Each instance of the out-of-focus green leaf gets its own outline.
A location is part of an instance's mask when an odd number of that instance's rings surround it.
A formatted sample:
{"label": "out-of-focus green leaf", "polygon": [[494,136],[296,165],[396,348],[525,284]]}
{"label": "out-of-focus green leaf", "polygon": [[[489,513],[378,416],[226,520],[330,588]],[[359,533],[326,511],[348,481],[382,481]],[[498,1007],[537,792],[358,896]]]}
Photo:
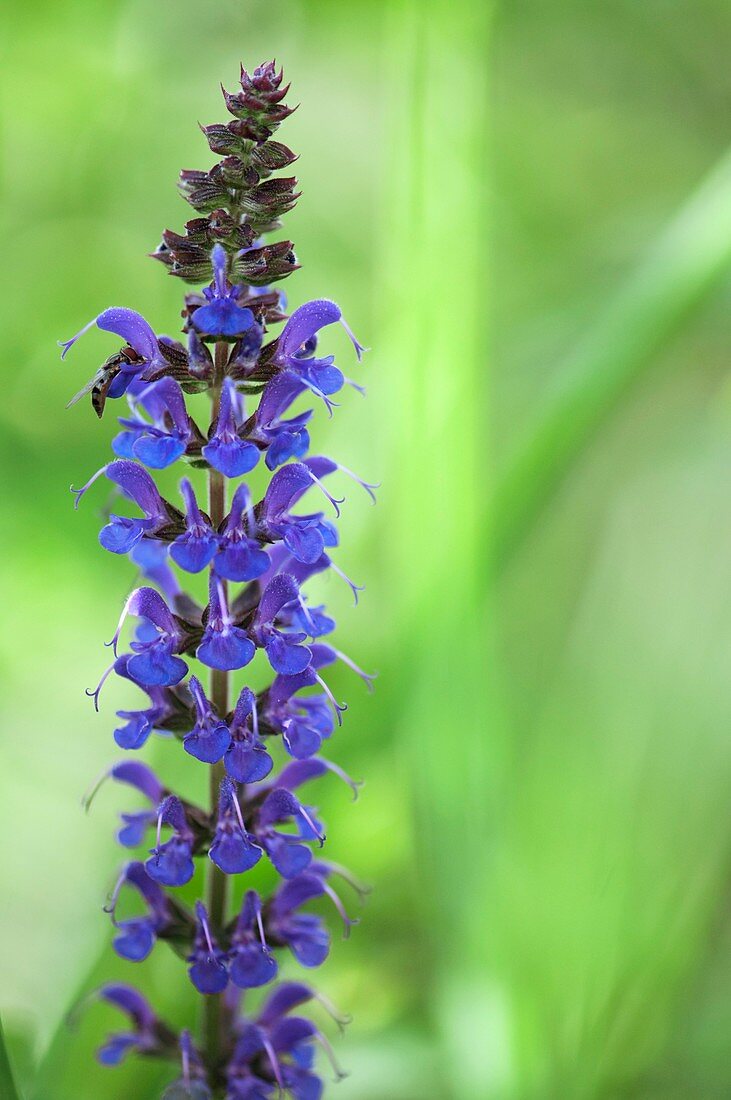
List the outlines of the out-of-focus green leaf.
{"label": "out-of-focus green leaf", "polygon": [[21,1100],[20,1094],[15,1084],[2,1026],[2,1022],[0,1019],[0,1097],[4,1100]]}
{"label": "out-of-focus green leaf", "polygon": [[673,336],[692,310],[700,306],[731,268],[731,153],[726,154],[649,250],[632,276],[624,283],[561,370],[534,424],[529,426],[496,490],[494,528],[484,544],[486,557],[493,553],[499,567],[506,564],[550,499],[576,456],[640,375],[651,365],[659,349]]}

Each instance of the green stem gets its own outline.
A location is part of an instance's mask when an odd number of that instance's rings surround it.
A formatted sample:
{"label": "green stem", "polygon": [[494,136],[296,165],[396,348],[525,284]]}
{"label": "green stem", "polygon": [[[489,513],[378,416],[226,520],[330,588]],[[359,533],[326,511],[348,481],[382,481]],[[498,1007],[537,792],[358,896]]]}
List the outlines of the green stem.
{"label": "green stem", "polygon": [[[221,1061],[224,1017],[223,994],[206,996],[204,1000],[204,1039],[208,1066],[215,1072]],[[207,906],[211,927],[219,936],[226,922],[228,877],[209,860],[207,890]],[[210,468],[208,476],[208,509],[213,528],[217,529],[223,520],[226,512],[226,488],[224,476],[218,471]],[[224,719],[229,709],[229,672],[213,669],[210,678],[210,694],[213,710]],[[228,348],[225,343],[217,343],[215,349],[215,370],[212,391],[212,420],[217,420],[220,404],[221,387]],[[215,819],[220,783],[226,772],[222,761],[210,767],[210,790],[209,797],[211,814]],[[226,596],[226,581],[220,581]]]}

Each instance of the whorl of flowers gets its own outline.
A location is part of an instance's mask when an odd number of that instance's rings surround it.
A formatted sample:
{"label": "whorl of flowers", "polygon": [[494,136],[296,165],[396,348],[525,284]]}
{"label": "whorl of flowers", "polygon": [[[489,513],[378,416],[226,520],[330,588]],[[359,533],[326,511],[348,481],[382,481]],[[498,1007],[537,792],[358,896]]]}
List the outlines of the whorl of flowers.
{"label": "whorl of flowers", "polygon": [[[191,762],[210,771],[210,805],[193,805],[169,788],[136,757],[122,759],[107,774],[142,797],[144,808],[123,813],[118,840],[129,852],[107,905],[117,955],[139,964],[164,940],[188,963],[188,978],[203,997],[202,1023],[176,1033],[131,986],[107,984],[97,995],[127,1016],[127,1026],[101,1046],[99,1060],[112,1066],[131,1053],[179,1060],[182,1069],[165,1098],[256,1100],[287,1094],[300,1100],[318,1100],[324,1088],[314,1064],[316,1042],[333,1058],[327,1038],[298,1008],[316,1001],[342,1023],[324,996],[300,981],[279,982],[244,1011],[243,994],[277,982],[281,953],[288,950],[303,968],[317,967],[329,953],[327,925],[307,904],[321,897],[333,905],[348,931],[352,922],[333,883],[339,879],[361,891],[345,870],[321,857],[325,828],[301,793],[307,782],[330,771],[356,789],[358,785],[320,753],[345,711],[325,682],[327,666],[342,660],[370,685],[370,678],[330,643],[334,620],[306,597],[308,579],[332,569],[359,594],[335,563],[341,498],[329,491],[330,475],[360,480],[337,462],[309,451],[312,410],[292,408],[300,397],[318,400],[330,414],[346,379],[331,357],[317,353],[321,330],[337,322],[345,328],[359,360],[363,351],[332,300],[312,300],[287,316],[283,295],[272,286],[298,268],[291,241],[263,242],[298,198],[295,178],[274,176],[297,158],[272,136],[289,113],[281,74],[271,62],[241,76],[241,92],[223,94],[232,122],[202,128],[212,151],[223,156],[210,171],[182,171],[179,189],[197,213],[181,234],[167,231],[154,255],[173,275],[205,289],[185,296],[183,341],[158,335],[140,314],[125,308],[108,308],[64,345],[63,356],[93,324],[124,341],[76,398],[88,393],[100,418],[108,400],[125,397],[130,407],[112,444],[116,456],[75,493],[76,505],[102,476],[127,506],[111,512],[98,538],[106,551],[131,557],[145,582],[127,597],[111,643],[114,659],[92,696],[98,710],[101,687],[111,673],[129,680],[148,698],[138,709],[118,712],[113,738],[120,749],[136,754],[154,732],[172,737]],[[182,477],[176,501],[164,498],[150,473],[177,462],[206,473],[207,502],[192,478]],[[248,874],[262,859],[272,862],[280,884],[266,897],[243,880],[241,907],[232,905],[232,879]],[[270,670],[266,687],[256,691],[231,676],[254,661],[260,649]],[[259,464],[268,470],[268,485],[259,500],[242,479]],[[180,887],[205,879],[204,898],[188,906],[175,893]],[[184,576],[206,572],[203,602],[184,590]],[[210,424],[196,405],[185,397],[204,392],[211,398]],[[123,645],[129,618],[138,622],[133,638]]]}

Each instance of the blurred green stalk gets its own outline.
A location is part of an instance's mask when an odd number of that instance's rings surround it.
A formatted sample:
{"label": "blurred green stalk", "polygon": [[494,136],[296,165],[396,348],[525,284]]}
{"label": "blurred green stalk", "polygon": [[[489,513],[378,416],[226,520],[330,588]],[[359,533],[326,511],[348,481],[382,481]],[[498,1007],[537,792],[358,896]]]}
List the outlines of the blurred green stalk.
{"label": "blurred green stalk", "polygon": [[578,454],[634,383],[652,363],[658,351],[673,335],[693,311],[701,306],[731,267],[731,153],[726,154],[676,215],[590,329],[556,377],[556,381],[534,423],[529,425],[495,493],[495,526],[482,541],[486,555],[492,547],[498,569],[506,565],[552,497]]}
{"label": "blurred green stalk", "polygon": [[[428,1010],[444,1040],[444,1079],[433,1095],[485,1095],[491,1070],[480,1023],[487,1018],[475,1002],[484,996],[485,924],[479,913],[488,875],[491,804],[499,784],[500,737],[497,728],[494,683],[493,615],[485,609],[480,593],[486,566],[480,558],[480,531],[489,520],[492,479],[489,442],[488,289],[489,231],[488,73],[490,5],[478,0],[437,0],[429,4],[402,0],[389,10],[385,63],[391,83],[389,124],[392,142],[381,251],[387,284],[378,297],[386,306],[377,342],[391,362],[387,387],[393,414],[388,425],[388,482],[396,488],[385,523],[393,556],[391,612],[399,627],[404,668],[399,687],[403,703],[396,735],[402,773],[409,776],[417,845],[414,893],[422,910],[420,924],[431,964],[433,993]],[[457,1014],[448,989],[460,988],[461,1009]],[[476,1010],[465,1020],[465,1004]]]}
{"label": "blurred green stalk", "polygon": [[491,460],[489,314],[489,68],[490,8],[477,0],[443,0],[427,5],[405,0],[393,6],[386,40],[386,65],[392,79],[392,145],[382,251],[387,282],[381,298],[387,304],[378,341],[394,363],[387,382],[394,415],[389,426],[388,467],[398,487],[386,524],[394,556],[392,609],[409,667],[398,742],[414,808],[416,856],[415,883],[432,974],[430,1012],[442,1038],[444,1078],[434,1090],[441,1097],[506,1096],[517,1087],[509,1000],[491,944],[492,850],[499,845],[503,745],[495,623],[495,583],[590,438],[690,313],[701,305],[731,266],[731,155],[725,157],[667,227],[569,359],[534,423],[528,427],[505,476],[498,480]]}

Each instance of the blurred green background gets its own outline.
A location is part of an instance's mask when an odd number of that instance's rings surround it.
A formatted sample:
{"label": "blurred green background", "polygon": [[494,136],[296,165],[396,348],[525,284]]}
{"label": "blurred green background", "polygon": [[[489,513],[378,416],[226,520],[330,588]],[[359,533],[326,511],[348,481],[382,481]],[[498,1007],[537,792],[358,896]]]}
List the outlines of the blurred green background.
{"label": "blurred green background", "polygon": [[[354,807],[338,782],[321,782],[314,795],[328,824],[328,851],[376,887],[349,944],[336,943],[318,983],[355,1021],[336,1051],[352,1075],[333,1093],[343,1100],[715,1099],[731,1095],[731,823],[731,391],[727,374],[731,285],[731,9],[725,0],[513,0],[493,8],[483,0],[208,0],[9,1],[0,49],[2,100],[2,575],[0,797],[0,1008],[17,1077],[28,1100],[158,1097],[160,1070],[140,1062],[102,1072],[91,1053],[113,1012],[93,1007],[72,1031],[62,1021],[79,994],[109,975],[137,979],[174,1021],[190,1019],[193,998],[179,964],[162,946],[138,970],[114,960],[101,907],[118,859],[112,837],[124,794],[106,787],[85,817],[80,795],[116,757],[109,729],[114,710],[132,697],[123,685],[109,686],[98,717],[82,693],[104,669],[108,639],[134,572],[97,546],[99,494],[73,513],[69,491],[105,461],[115,421],[64,404],[114,348],[114,339],[91,333],[62,365],[54,344],[112,303],[140,309],[158,331],[176,332],[181,287],[144,255],[188,214],[174,187],[178,169],[211,164],[196,123],[222,119],[218,80],[233,86],[239,61],[282,60],[301,106],[281,135],[297,151],[303,196],[287,224],[304,268],[286,286],[293,306],[319,294],[336,298],[370,352],[363,369],[369,400],[348,396],[332,421],[318,420],[318,448],[383,485],[377,510],[351,491],[339,563],[368,589],[356,612],[336,584],[324,592],[341,614],[340,646],[380,677],[372,699],[344,669],[332,681],[351,706],[332,758],[368,784]],[[144,753],[166,779],[192,782],[176,745],[159,740]],[[347,343],[336,334],[331,342],[348,370]]]}

